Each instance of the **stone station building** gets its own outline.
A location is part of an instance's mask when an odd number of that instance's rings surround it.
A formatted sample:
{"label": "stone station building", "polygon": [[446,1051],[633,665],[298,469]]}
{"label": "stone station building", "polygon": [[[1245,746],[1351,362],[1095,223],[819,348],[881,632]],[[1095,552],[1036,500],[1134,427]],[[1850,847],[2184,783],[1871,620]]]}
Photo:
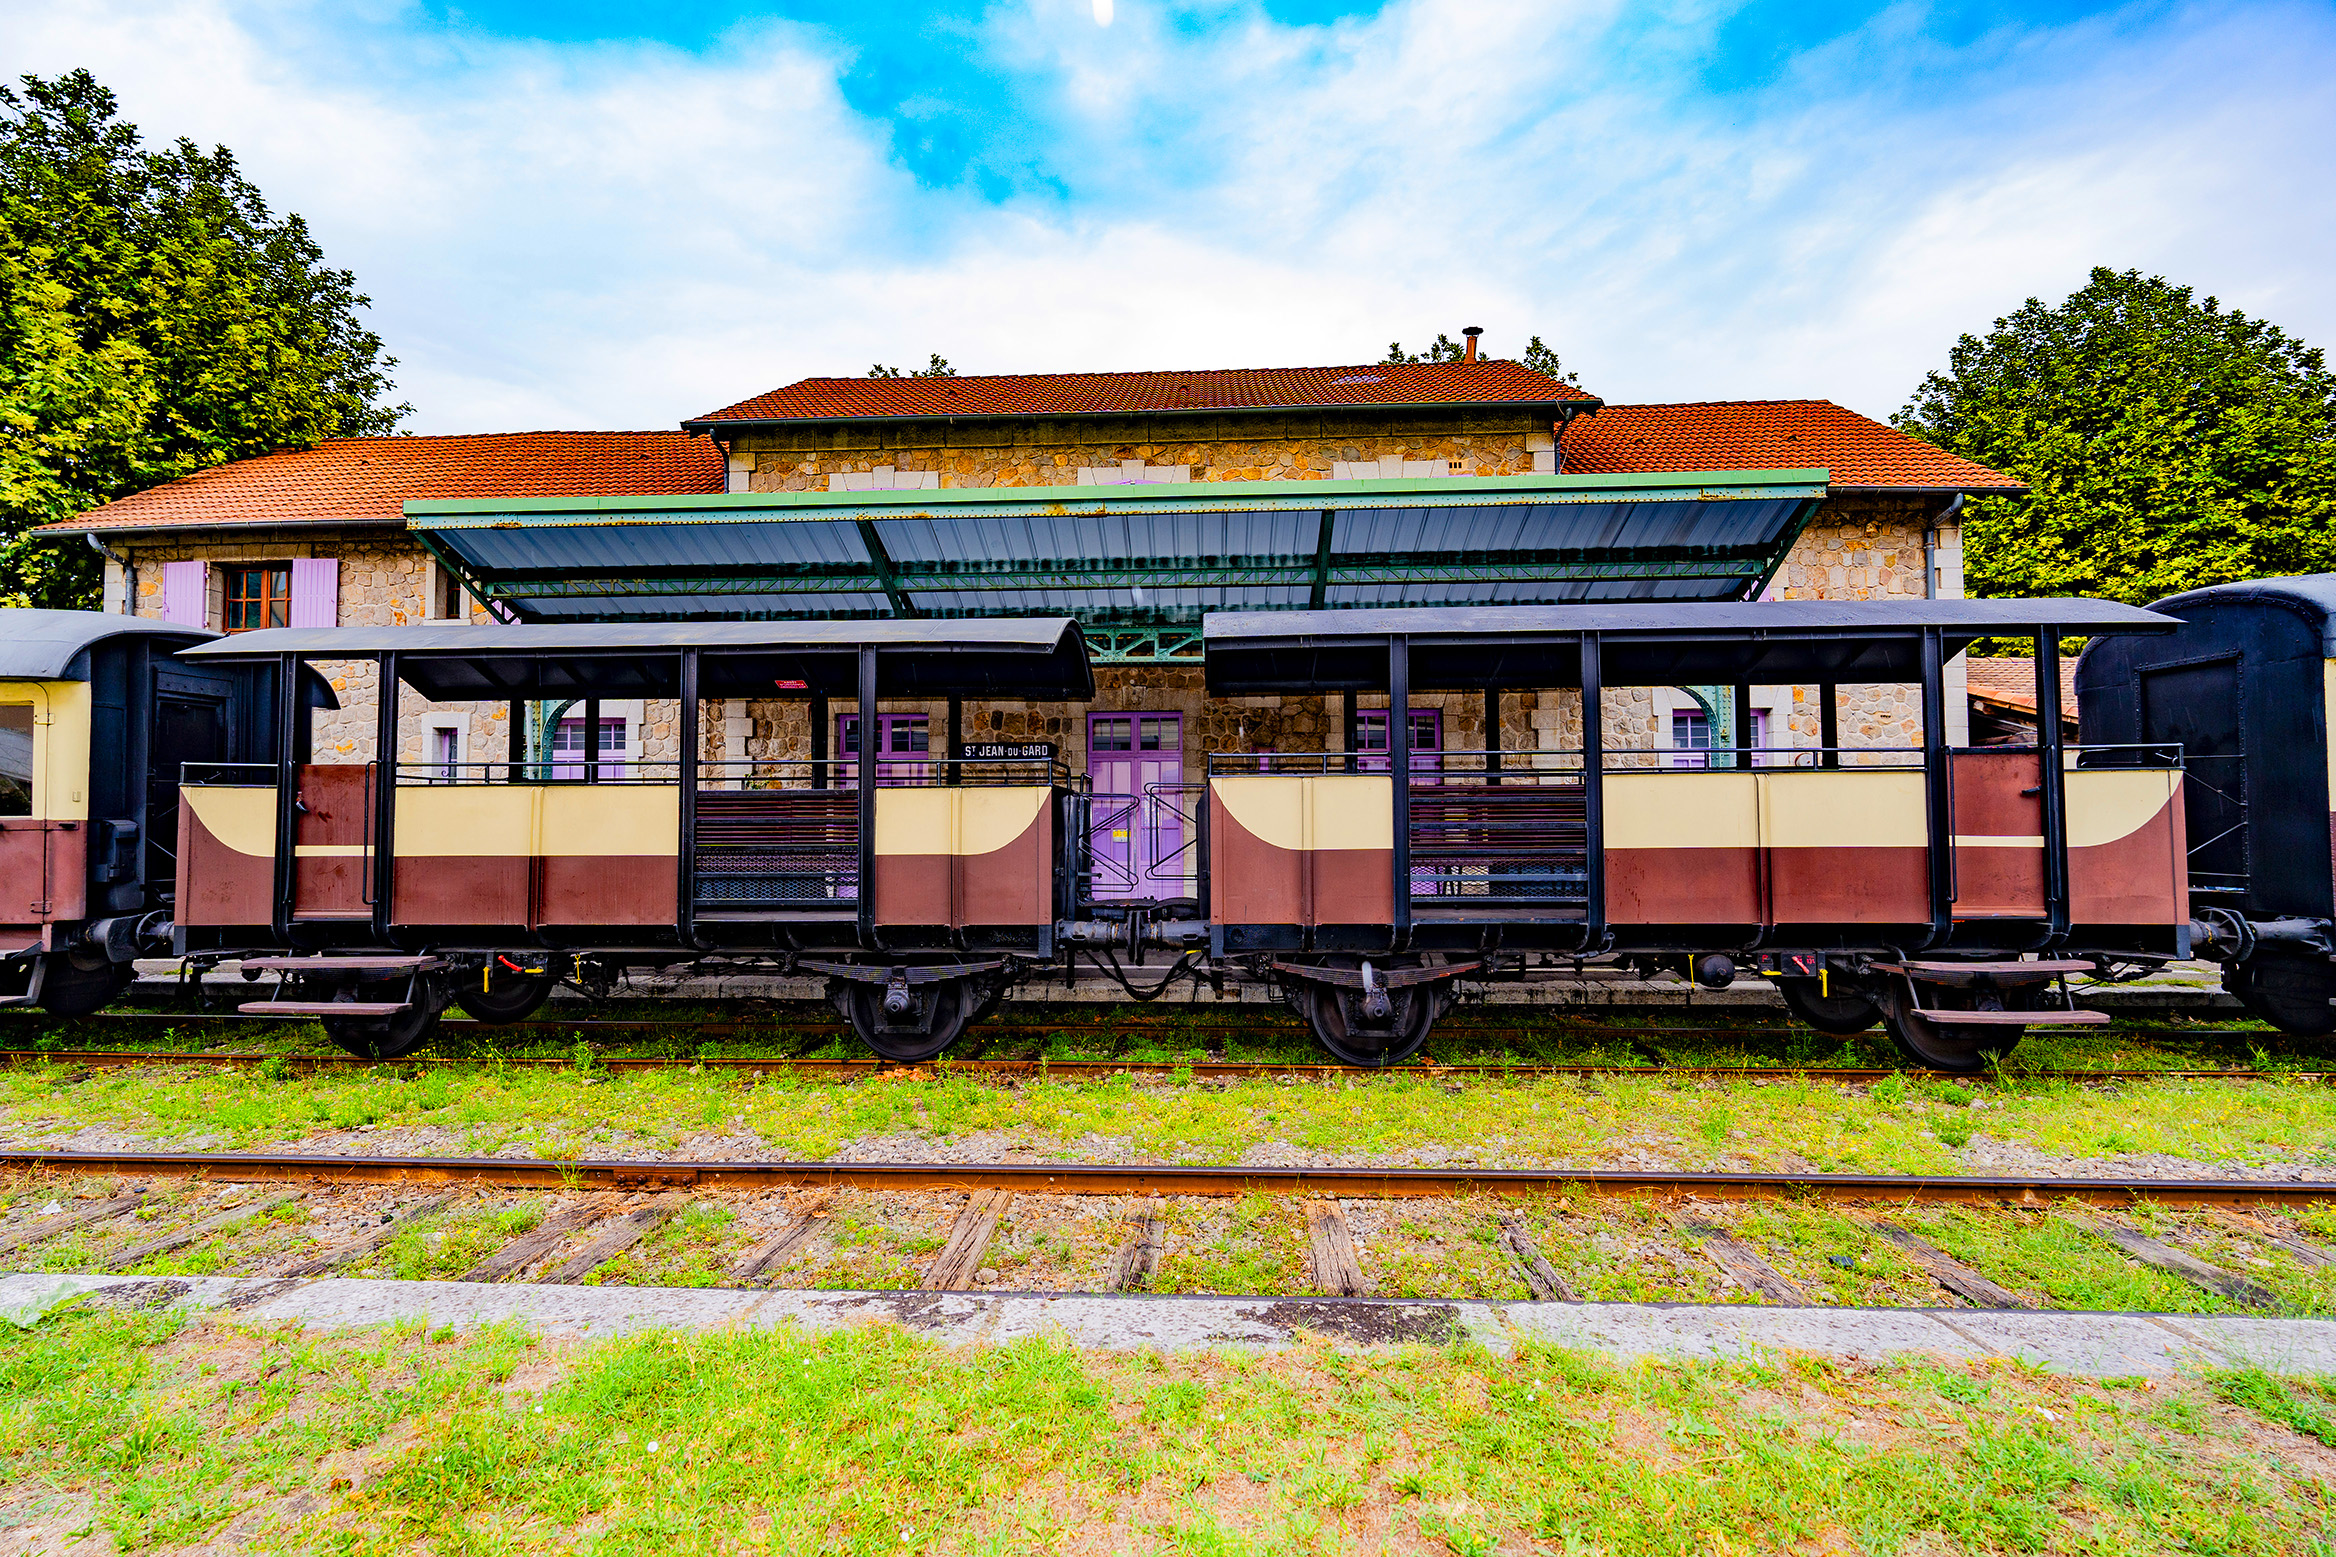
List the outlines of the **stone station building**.
{"label": "stone station building", "polygon": [[[103,547],[107,608],[222,628],[464,621],[982,612],[1079,615],[1100,653],[1092,707],[963,706],[964,740],[1045,739],[1107,791],[1199,778],[1209,751],[1325,752],[1386,745],[1384,699],[1357,698],[1353,731],[1335,698],[1206,698],[1191,651],[1201,610],[1286,605],[1650,599],[1842,599],[1961,594],[1959,503],[1965,494],[2019,490],[2012,480],[1823,400],[1613,406],[1510,362],[962,379],[808,379],[664,431],[357,438],[235,462],[126,498],[52,527],[59,542]],[[1237,535],[1321,509],[1321,555],[1124,558],[963,557],[914,578],[878,538],[980,511],[1012,520],[993,534],[1177,532],[1165,517],[1212,506],[1203,485],[1255,483],[1225,497],[1216,547],[1249,552]],[[1611,742],[1668,762],[1701,763],[1701,746],[1735,744],[1729,702],[1705,688],[1611,688],[1605,712]],[[503,760],[511,743],[501,707],[435,708],[408,694],[399,761],[456,765]],[[706,760],[800,760],[813,750],[807,703],[773,698],[707,710]],[[868,537],[868,555],[830,569],[739,561],[692,573],[678,559],[750,529],[796,540],[819,528]],[[1518,754],[1579,747],[1578,693],[1499,691],[1500,748]],[[1845,747],[1904,746],[1919,735],[1916,688],[1842,688],[1838,731]],[[1517,504],[1556,498],[1599,505],[1604,538],[1557,553],[1490,539]],[[318,718],[320,760],[372,757],[371,665],[329,666],[344,706]],[[602,759],[621,768],[675,757],[671,706],[603,706]],[[489,566],[484,540],[616,532],[630,549],[590,564]],[[1414,746],[1465,754],[1487,746],[1483,696],[1416,697]],[[1754,744],[1783,749],[1817,744],[1816,688],[1754,688]],[[945,707],[903,703],[879,709],[878,750],[905,762],[945,747]],[[1680,545],[1682,514],[1708,526],[1758,512],[1774,518],[1759,538]],[[535,751],[580,772],[581,710],[531,733]],[[1436,551],[1423,573],[1389,572],[1388,557],[1408,546]],[[855,709],[835,704],[829,751],[856,741]],[[1947,707],[1959,727],[1965,710],[1960,662],[1950,668]],[[1426,534],[1355,556],[1356,534]],[[1353,568],[1330,565],[1333,509]]]}

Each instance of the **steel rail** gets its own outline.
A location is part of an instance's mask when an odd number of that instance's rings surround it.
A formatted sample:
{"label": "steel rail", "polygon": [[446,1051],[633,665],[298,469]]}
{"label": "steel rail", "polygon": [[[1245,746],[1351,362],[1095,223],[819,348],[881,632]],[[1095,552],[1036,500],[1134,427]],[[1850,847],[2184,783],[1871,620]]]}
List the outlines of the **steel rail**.
{"label": "steel rail", "polygon": [[[441,1018],[441,1029],[465,1034],[495,1032],[522,1040],[574,1033],[690,1032],[712,1036],[762,1035],[776,1029],[822,1034],[848,1033],[848,1023],[824,1018],[795,1019],[782,1013],[750,1019],[693,1017],[534,1019],[507,1025],[453,1017]],[[1613,1039],[1823,1037],[1787,1022],[1714,1026],[1632,1021],[1589,1012],[1551,1011],[1550,1016],[1583,1024],[1577,1027],[1531,1028],[1510,1023],[1440,1022],[1437,1033],[1448,1039]],[[1297,1019],[1261,1006],[1262,1020],[1179,1022],[1134,1018],[1089,1023],[1074,1021],[993,1020],[972,1031],[981,1041],[1062,1033],[1101,1037],[1125,1035],[1209,1036],[1308,1035]],[[103,1012],[72,1019],[29,1012],[12,1016],[0,1014],[0,1032],[10,1023],[87,1023],[186,1027],[195,1024],[223,1027],[309,1023],[314,1018],[221,1012]],[[2109,1031],[2076,1035],[2096,1042],[2145,1038],[2279,1038],[2284,1036],[2262,1026],[2119,1026]]]}
{"label": "steel rail", "polygon": [[[1552,1077],[1875,1083],[1896,1075],[1970,1083],[2004,1080],[2083,1083],[2175,1080],[2276,1081],[2320,1085],[2336,1082],[2336,1072],[2214,1069],[2056,1069],[1974,1074],[1894,1067],[1442,1063],[1427,1061],[1380,1070],[1311,1062],[1162,1060],[946,1059],[913,1067],[866,1059],[725,1056],[674,1057],[595,1055],[592,1068],[613,1071],[660,1070],[692,1065],[712,1069],[759,1072],[792,1071],[844,1080],[923,1078],[960,1075],[978,1078],[1064,1078],[1167,1073],[1209,1078],[1294,1077],[1304,1079],[1522,1079]],[[295,1072],[309,1074],[387,1066],[454,1066],[573,1069],[576,1061],[561,1057],[501,1058],[420,1054],[376,1062],[351,1055],[282,1055],[259,1051],[59,1050],[0,1050],[0,1064],[44,1063],[93,1069],[181,1065],[234,1070],[278,1059]]]}
{"label": "steel rail", "polygon": [[770,1161],[662,1161],[359,1157],[280,1154],[96,1152],[0,1150],[0,1172],[200,1178],[214,1182],[335,1183],[464,1183],[539,1189],[687,1187],[750,1190],[821,1187],[893,1192],[1000,1189],[1022,1194],[1217,1197],[1256,1193],[1365,1199],[1440,1198],[1469,1195],[1523,1197],[1565,1193],[1729,1200],[1816,1197],[1830,1201],[2044,1205],[2058,1200],[2121,1206],[2147,1200],[2171,1206],[2291,1205],[2336,1200],[2336,1181],[2081,1179],[2005,1176],[1942,1177],[1909,1175],[1708,1173],[1578,1168],[1537,1170],[1320,1167]]}

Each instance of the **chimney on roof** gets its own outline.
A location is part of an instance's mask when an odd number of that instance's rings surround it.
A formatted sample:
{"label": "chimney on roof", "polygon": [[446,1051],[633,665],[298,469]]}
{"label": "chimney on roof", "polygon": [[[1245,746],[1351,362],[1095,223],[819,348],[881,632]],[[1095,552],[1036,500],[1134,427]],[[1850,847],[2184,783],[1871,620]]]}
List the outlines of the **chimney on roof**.
{"label": "chimney on roof", "polygon": [[1466,340],[1464,363],[1473,364],[1478,361],[1478,338],[1484,333],[1481,326],[1469,326],[1463,328],[1462,333]]}

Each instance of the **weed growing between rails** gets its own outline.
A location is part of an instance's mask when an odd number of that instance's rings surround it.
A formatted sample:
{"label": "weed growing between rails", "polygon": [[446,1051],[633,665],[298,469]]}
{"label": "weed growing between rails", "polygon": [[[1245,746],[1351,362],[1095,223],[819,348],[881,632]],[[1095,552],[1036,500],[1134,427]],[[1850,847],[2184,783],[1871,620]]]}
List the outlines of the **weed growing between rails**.
{"label": "weed growing between rails", "polygon": [[154,1313],[80,1310],[0,1335],[0,1440],[31,1536],[103,1532],[124,1549],[221,1541],[379,1553],[429,1549],[767,1551],[1604,1550],[1707,1550],[1714,1532],[1762,1531],[1781,1549],[2035,1548],[2074,1528],[2102,1550],[2303,1550],[2321,1528],[2327,1394],[2257,1373],[2129,1383],[2076,1381],[2008,1366],[1618,1365],[1539,1347],[1502,1359],[1461,1347],[1352,1355],[1313,1345],[1270,1355],[1085,1356],[1039,1342],[959,1353],[881,1326],[807,1341],[789,1332],[659,1335],[601,1344],[540,1341],[509,1331],[311,1335],[192,1325]]}
{"label": "weed growing between rails", "polygon": [[1451,1079],[1428,1072],[1176,1081],[1173,1075],[994,1080],[927,1070],[845,1087],[801,1075],[681,1066],[612,1071],[576,1051],[558,1067],[381,1066],[272,1077],[255,1068],[144,1067],[82,1072],[35,1065],[0,1069],[0,1139],[11,1145],[297,1150],[374,1155],[694,1156],[983,1161],[1019,1151],[1078,1161],[1456,1167],[1595,1167],[1742,1171],[1983,1172],[2214,1177],[2233,1170],[2320,1176],[2336,1157],[2336,1088],[2271,1078],[2087,1084],[2024,1080],[2015,1072],[1969,1084],[1896,1074],[1868,1087],[1811,1080],[1725,1081],[1643,1075]]}

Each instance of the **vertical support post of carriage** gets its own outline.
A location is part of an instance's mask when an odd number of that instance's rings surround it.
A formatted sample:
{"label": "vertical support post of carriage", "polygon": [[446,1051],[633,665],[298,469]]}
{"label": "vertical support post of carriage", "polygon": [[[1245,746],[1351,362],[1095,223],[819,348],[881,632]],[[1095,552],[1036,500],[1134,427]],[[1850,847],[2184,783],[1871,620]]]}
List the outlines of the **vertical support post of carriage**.
{"label": "vertical support post of carriage", "polygon": [[1411,927],[1411,853],[1409,827],[1411,760],[1409,714],[1410,674],[1407,636],[1391,635],[1388,642],[1388,744],[1393,830],[1393,896],[1390,950],[1401,951],[1407,946]]}
{"label": "vertical support post of carriage", "polygon": [[587,696],[583,702],[583,782],[596,784],[599,780],[600,742],[600,699],[596,696]]}
{"label": "vertical support post of carriage", "polygon": [[857,653],[857,729],[859,733],[857,760],[855,764],[858,827],[856,915],[859,945],[872,950],[875,944],[874,900],[875,892],[877,764],[873,759],[876,753],[878,669],[876,647],[864,644]]}
{"label": "vertical support post of carriage", "polygon": [[1360,771],[1356,755],[1358,730],[1355,709],[1355,694],[1351,689],[1339,693],[1341,726],[1341,748],[1344,755],[1342,766],[1345,772],[1352,773]]}
{"label": "vertical support post of carriage", "polygon": [[1751,702],[1751,688],[1745,684],[1737,684],[1731,688],[1731,721],[1733,729],[1734,756],[1732,766],[1741,771],[1749,770],[1754,764],[1754,738]]}
{"label": "vertical support post of carriage", "polygon": [[514,698],[509,701],[507,711],[507,783],[516,784],[522,782],[526,753],[526,741],[527,703],[524,699]]}
{"label": "vertical support post of carriage", "polygon": [[1500,691],[1497,687],[1489,686],[1484,689],[1485,763],[1485,783],[1489,786],[1501,785],[1502,753],[1501,748]]}
{"label": "vertical support post of carriage", "polygon": [[810,788],[823,790],[831,787],[828,765],[831,718],[828,695],[822,691],[812,694],[809,705],[810,733],[810,751],[812,770]]}
{"label": "vertical support post of carriage", "polygon": [[2047,625],[2036,630],[2034,663],[2037,693],[2040,794],[2045,851],[2045,891],[2049,930],[2054,943],[2065,937],[2071,922],[2064,751],[2060,714],[2061,703],[2058,635]]}
{"label": "vertical support post of carriage", "polygon": [[963,698],[953,693],[947,700],[946,727],[946,748],[943,754],[944,783],[954,786],[961,782],[961,772],[958,762],[963,742]]}
{"label": "vertical support post of carriage", "polygon": [[1607,931],[1603,814],[1603,708],[1602,643],[1596,633],[1583,634],[1579,648],[1579,674],[1582,702],[1583,779],[1585,860],[1584,927],[1580,950],[1593,953],[1603,948]]}
{"label": "vertical support post of carriage", "polygon": [[679,651],[677,741],[678,824],[676,925],[679,939],[684,946],[695,944],[695,850],[698,810],[700,730],[700,651],[693,647]]}
{"label": "vertical support post of carriage", "polygon": [[372,928],[376,941],[387,946],[392,938],[395,861],[394,832],[399,751],[400,657],[394,650],[379,655],[377,684],[376,787],[369,853],[372,869]]}
{"label": "vertical support post of carriage", "polygon": [[1953,875],[1951,766],[1945,739],[1945,710],[1943,684],[1943,642],[1940,628],[1924,627],[1921,634],[1921,723],[1926,781],[1926,828],[1930,897],[1931,925],[1926,947],[1942,946],[1951,936],[1955,890]]}
{"label": "vertical support post of carriage", "polygon": [[1838,685],[1827,680],[1819,685],[1820,707],[1820,767],[1837,768],[1841,766],[1838,710]]}
{"label": "vertical support post of carriage", "polygon": [[301,743],[298,738],[298,723],[304,712],[300,683],[302,660],[294,653],[280,656],[277,683],[277,824],[273,879],[272,929],[279,944],[289,945],[296,883],[295,868]]}

